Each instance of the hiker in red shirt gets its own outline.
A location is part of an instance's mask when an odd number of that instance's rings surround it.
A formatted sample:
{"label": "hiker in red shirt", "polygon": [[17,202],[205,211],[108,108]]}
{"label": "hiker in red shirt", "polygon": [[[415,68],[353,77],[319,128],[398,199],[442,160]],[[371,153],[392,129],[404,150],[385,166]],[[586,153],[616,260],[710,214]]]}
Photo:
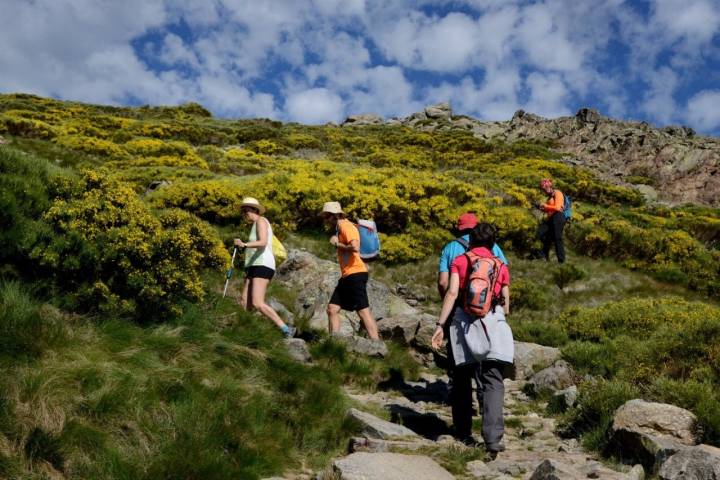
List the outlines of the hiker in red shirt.
{"label": "hiker in red shirt", "polygon": [[[432,339],[432,348],[439,349],[446,334],[445,323],[450,322],[448,330],[448,359],[452,365],[453,385],[450,398],[455,436],[464,443],[475,444],[472,435],[472,377],[478,378],[482,386],[483,400],[481,407],[483,420],[482,433],[486,451],[493,456],[505,449],[502,441],[504,434],[503,411],[504,393],[503,374],[505,366],[512,363],[514,351],[511,337],[499,335],[500,329],[491,327],[505,321],[510,311],[509,268],[493,255],[491,250],[495,242],[495,229],[487,223],[479,223],[470,233],[470,250],[453,261],[450,268],[449,288],[444,298],[441,312]],[[475,317],[467,312],[471,266],[472,257],[491,259],[499,270],[491,274],[496,279],[492,291],[492,303],[484,317]],[[491,349],[478,358],[467,338],[469,325],[475,322],[480,323],[480,318],[487,323]],[[472,275],[476,275],[476,271],[472,269]]]}
{"label": "hiker in red shirt", "polygon": [[536,207],[545,213],[545,218],[539,228],[538,235],[542,243],[542,254],[546,261],[549,261],[550,248],[554,244],[558,263],[565,263],[565,253],[563,241],[563,232],[566,221],[564,210],[565,199],[564,195],[561,191],[554,188],[551,179],[543,179],[540,183],[540,187],[548,197],[547,201],[543,204],[538,204]]}

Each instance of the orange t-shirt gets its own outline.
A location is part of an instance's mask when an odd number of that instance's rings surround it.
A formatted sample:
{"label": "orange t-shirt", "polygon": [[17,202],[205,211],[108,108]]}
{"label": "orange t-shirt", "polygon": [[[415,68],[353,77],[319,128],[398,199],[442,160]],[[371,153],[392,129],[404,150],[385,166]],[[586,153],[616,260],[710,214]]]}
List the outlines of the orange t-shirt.
{"label": "orange t-shirt", "polygon": [[[338,261],[340,265],[342,277],[357,273],[367,272],[367,268],[361,258],[359,252],[338,248]],[[352,240],[356,240],[359,246],[360,239],[360,235],[357,227],[348,220],[342,219],[337,222],[337,229],[338,241],[343,244],[349,245]]]}
{"label": "orange t-shirt", "polygon": [[548,218],[553,216],[557,212],[562,212],[564,207],[564,194],[559,190],[555,190],[552,196],[543,206],[543,210],[546,214]]}

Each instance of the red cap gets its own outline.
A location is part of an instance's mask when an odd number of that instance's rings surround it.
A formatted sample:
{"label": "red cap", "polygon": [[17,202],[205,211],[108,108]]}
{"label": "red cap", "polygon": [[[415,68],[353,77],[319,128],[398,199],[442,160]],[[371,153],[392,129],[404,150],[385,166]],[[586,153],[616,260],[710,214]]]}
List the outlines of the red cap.
{"label": "red cap", "polygon": [[457,224],[457,229],[462,230],[474,228],[478,222],[476,215],[473,213],[463,213],[459,218]]}

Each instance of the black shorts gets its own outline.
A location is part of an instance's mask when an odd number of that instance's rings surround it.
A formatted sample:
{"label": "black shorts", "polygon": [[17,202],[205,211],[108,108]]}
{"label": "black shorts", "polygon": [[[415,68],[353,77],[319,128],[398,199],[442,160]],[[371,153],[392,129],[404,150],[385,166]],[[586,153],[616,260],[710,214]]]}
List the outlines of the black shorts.
{"label": "black shorts", "polygon": [[247,279],[257,278],[261,278],[271,280],[275,274],[275,270],[265,266],[250,266],[245,269],[245,275]]}
{"label": "black shorts", "polygon": [[340,278],[330,300],[329,304],[339,305],[343,310],[352,311],[358,311],[369,307],[369,303],[366,289],[369,276],[367,272],[360,272]]}

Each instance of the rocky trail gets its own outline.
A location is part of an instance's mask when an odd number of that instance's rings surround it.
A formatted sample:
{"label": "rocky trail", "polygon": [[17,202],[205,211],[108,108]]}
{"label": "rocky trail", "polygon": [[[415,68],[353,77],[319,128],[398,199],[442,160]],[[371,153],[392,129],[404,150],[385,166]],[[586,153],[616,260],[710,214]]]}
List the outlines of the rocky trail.
{"label": "rocky trail", "polygon": [[[531,343],[515,342],[515,365],[505,381],[505,450],[493,458],[485,453],[480,436],[479,417],[475,417],[476,446],[467,446],[452,438],[450,406],[448,402],[451,380],[436,367],[429,346],[435,318],[406,303],[382,284],[370,282],[369,291],[373,308],[380,312],[378,324],[384,340],[398,342],[410,349],[422,367],[417,379],[391,378],[369,392],[346,386],[346,393],[355,406],[346,413],[356,423],[361,434],[351,439],[345,456],[336,459],[322,472],[289,473],[282,478],[300,480],[372,480],[512,479],[551,480],[599,479],[614,480],[656,478],[664,480],[720,480],[720,449],[697,444],[694,415],[676,406],[631,400],[617,410],[611,432],[624,464],[611,462],[583,449],[577,439],[560,438],[555,419],[548,412],[548,402],[555,412],[570,408],[576,400],[579,377],[557,349]],[[294,250],[279,271],[279,281],[301,293],[296,300],[295,311],[304,312],[311,325],[325,322],[322,303],[336,280],[335,266],[306,252]],[[382,357],[387,355],[387,346],[361,337],[356,319],[347,318],[345,329],[338,338],[346,343],[348,349],[359,354]],[[304,340],[287,340],[288,350],[298,361],[313,362]],[[478,411],[477,399],[473,396],[474,408]]]}

